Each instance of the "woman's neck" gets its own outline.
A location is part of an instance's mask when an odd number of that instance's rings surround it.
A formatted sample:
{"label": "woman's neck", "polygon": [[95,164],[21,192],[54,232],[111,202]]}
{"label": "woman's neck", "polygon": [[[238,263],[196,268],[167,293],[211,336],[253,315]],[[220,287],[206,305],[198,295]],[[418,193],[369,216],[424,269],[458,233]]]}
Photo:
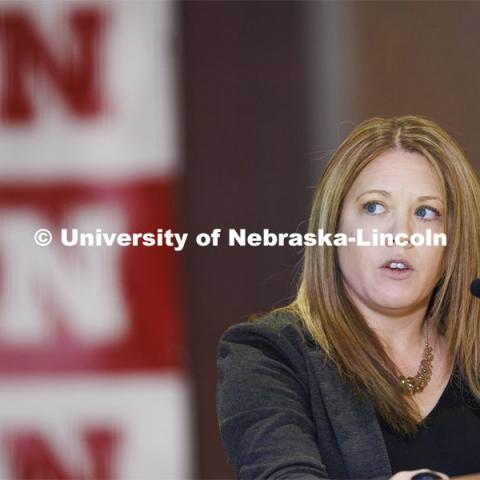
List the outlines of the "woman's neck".
{"label": "woman's neck", "polygon": [[359,305],[358,308],[369,326],[376,334],[390,358],[395,361],[406,366],[410,362],[418,362],[423,353],[427,331],[428,327],[428,338],[430,346],[435,347],[438,340],[436,331],[431,319],[426,318],[427,310],[427,306],[415,310],[401,315],[390,315],[390,314],[367,309],[365,305]]}

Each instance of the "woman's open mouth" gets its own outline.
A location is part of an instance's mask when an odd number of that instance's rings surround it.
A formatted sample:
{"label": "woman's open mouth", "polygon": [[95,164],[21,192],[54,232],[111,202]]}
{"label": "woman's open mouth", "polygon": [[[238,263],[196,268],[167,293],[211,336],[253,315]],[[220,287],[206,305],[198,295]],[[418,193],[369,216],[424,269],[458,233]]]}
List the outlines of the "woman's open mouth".
{"label": "woman's open mouth", "polygon": [[379,269],[389,278],[400,280],[408,278],[412,275],[415,270],[408,262],[402,259],[392,259],[384,263]]}

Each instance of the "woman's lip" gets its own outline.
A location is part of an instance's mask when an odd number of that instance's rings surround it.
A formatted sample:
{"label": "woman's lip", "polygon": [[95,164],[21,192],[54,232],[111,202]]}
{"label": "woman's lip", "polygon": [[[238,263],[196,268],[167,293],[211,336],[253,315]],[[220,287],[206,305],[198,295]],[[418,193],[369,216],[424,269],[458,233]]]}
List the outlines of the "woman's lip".
{"label": "woman's lip", "polygon": [[400,280],[406,279],[408,278],[413,274],[414,270],[410,268],[402,270],[398,269],[391,269],[388,267],[380,267],[379,270],[387,277],[391,279]]}
{"label": "woman's lip", "polygon": [[407,261],[401,260],[390,260],[386,262],[379,268],[381,268],[386,267],[392,263],[401,263],[408,267],[410,269],[414,270],[414,269]]}

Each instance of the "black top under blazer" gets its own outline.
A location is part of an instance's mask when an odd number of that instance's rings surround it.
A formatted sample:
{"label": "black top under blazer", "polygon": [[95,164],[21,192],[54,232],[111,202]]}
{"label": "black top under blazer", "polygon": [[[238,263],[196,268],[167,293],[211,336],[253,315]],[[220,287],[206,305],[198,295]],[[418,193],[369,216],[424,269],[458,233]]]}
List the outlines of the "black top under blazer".
{"label": "black top under blazer", "polygon": [[218,379],[216,395],[219,427],[229,463],[230,461],[239,479],[301,479],[310,480],[322,478],[341,479],[364,479],[387,480],[393,475],[387,449],[373,403],[369,400],[356,397],[350,384],[341,380],[336,367],[330,360],[325,363],[325,355],[293,314],[275,311],[253,322],[238,323],[226,330],[220,339],[217,359]]}

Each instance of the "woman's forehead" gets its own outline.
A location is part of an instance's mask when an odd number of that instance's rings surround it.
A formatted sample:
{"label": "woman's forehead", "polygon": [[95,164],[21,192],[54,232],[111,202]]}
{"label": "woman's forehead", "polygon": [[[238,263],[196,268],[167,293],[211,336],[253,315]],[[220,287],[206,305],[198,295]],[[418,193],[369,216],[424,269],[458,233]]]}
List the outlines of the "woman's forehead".
{"label": "woman's forehead", "polygon": [[441,183],[434,169],[428,160],[420,154],[414,152],[397,151],[385,153],[374,159],[362,170],[353,183],[350,189],[349,193],[356,196],[365,190],[402,191],[420,192],[419,195],[440,195],[441,191]]}

